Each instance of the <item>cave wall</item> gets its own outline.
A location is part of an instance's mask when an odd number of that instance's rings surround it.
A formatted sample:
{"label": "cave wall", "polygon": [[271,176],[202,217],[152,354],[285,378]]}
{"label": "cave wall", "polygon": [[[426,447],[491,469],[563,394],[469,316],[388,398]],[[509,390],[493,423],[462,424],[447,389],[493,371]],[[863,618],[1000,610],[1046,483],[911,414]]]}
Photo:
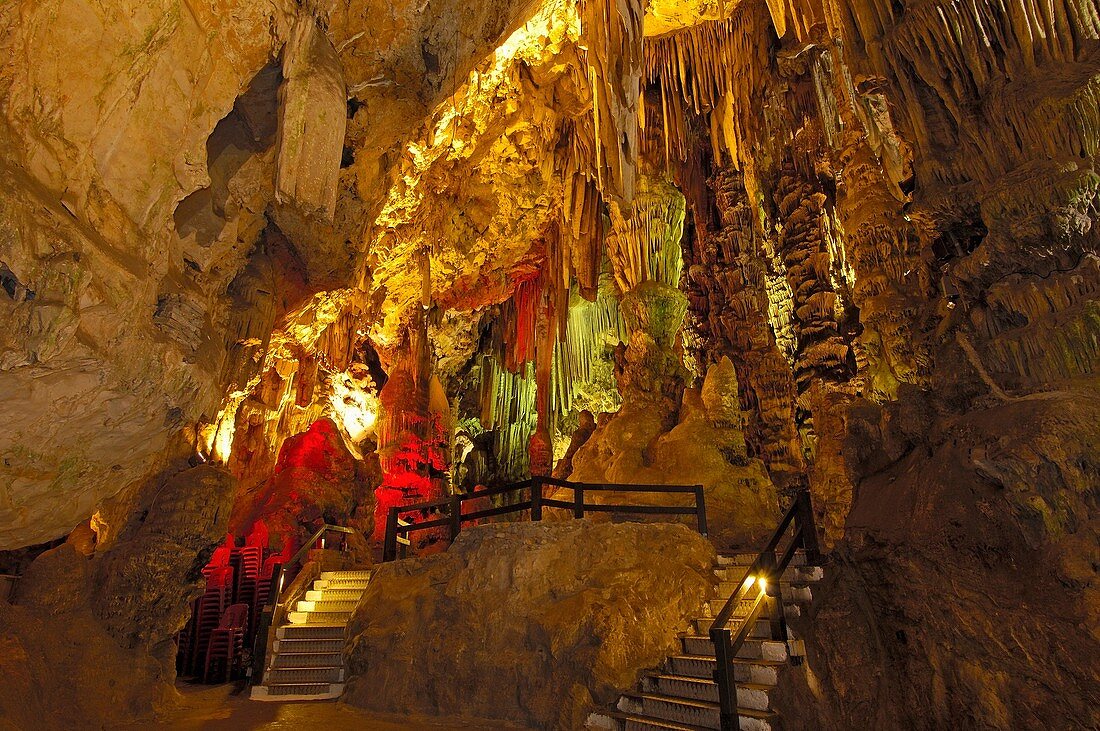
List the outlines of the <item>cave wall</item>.
{"label": "cave wall", "polygon": [[[377,182],[390,166],[385,153],[405,140],[447,90],[445,81],[478,61],[532,9],[523,3],[448,4],[422,14],[412,3],[380,9],[368,2],[351,9],[241,2],[205,9],[177,2],[89,4],[78,0],[54,3],[8,3],[0,10],[2,119],[0,123],[0,267],[5,291],[0,294],[4,321],[12,323],[0,338],[0,398],[9,421],[0,442],[0,547],[16,547],[62,536],[117,494],[124,503],[172,457],[196,449],[195,423],[215,421],[224,393],[247,388],[273,328],[320,289],[359,284],[362,229],[376,200]],[[340,154],[301,176],[323,176],[323,212],[331,221],[317,219],[304,182],[283,202],[276,201],[273,115],[280,91],[304,64],[277,64],[293,28],[303,28],[324,48],[330,73],[342,73],[361,120],[334,114],[307,134]],[[270,238],[280,236],[302,276],[290,275],[278,291],[231,287],[243,271],[271,254]],[[376,153],[357,156],[358,167],[343,167],[345,124],[352,147],[365,141],[367,117],[392,136],[369,139]],[[310,88],[288,93],[296,105],[310,100]]]}
{"label": "cave wall", "polygon": [[[801,447],[807,480],[837,564],[810,620],[797,626],[810,642],[809,672],[779,707],[794,728],[849,728],[872,720],[881,728],[1095,726],[1096,685],[1093,632],[1079,633],[1095,616],[1096,474],[1093,464],[1096,374],[1095,108],[1097,5],[1089,2],[1022,3],[1009,13],[998,3],[833,1],[822,3],[744,4],[726,21],[665,39],[647,77],[661,103],[672,166],[691,204],[695,231],[684,242],[691,307],[686,340],[698,361],[733,358],[751,416],[746,436],[775,475]],[[684,76],[669,61],[677,53],[692,59],[697,73]],[[736,52],[733,77],[707,58]]]}

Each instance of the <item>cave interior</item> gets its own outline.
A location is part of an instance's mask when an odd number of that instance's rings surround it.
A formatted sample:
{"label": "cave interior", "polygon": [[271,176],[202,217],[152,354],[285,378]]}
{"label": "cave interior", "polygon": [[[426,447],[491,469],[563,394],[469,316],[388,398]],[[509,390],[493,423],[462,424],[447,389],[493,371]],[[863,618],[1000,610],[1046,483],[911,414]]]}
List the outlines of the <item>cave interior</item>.
{"label": "cave interior", "polygon": [[345,1],[11,0],[0,5],[0,642],[0,730],[177,728],[590,729],[616,731],[1100,729],[1100,226],[1100,0],[349,0]]}

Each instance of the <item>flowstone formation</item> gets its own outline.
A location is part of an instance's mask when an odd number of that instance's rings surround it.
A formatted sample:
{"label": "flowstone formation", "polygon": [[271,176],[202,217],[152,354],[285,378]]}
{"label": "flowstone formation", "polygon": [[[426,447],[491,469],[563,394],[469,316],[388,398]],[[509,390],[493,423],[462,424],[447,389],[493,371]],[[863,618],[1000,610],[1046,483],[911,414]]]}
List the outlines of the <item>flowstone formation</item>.
{"label": "flowstone formation", "polygon": [[[710,368],[701,388],[685,389],[680,407],[673,411],[662,411],[651,401],[635,401],[626,389],[623,409],[598,426],[586,443],[573,455],[571,479],[581,482],[704,485],[710,539],[721,548],[752,546],[772,531],[779,514],[776,491],[761,460],[748,458],[743,431],[744,417],[739,401],[736,375],[728,358]],[[590,495],[593,501],[667,504],[668,495],[600,493]]]}
{"label": "flowstone formation", "polygon": [[645,670],[678,646],[677,636],[711,588],[714,549],[699,534],[683,526],[577,522],[490,524],[464,531],[445,554],[387,564],[377,569],[348,628],[347,664],[350,677],[344,701],[367,709],[406,714],[446,715],[515,721],[534,728],[581,729],[589,712],[612,701]]}

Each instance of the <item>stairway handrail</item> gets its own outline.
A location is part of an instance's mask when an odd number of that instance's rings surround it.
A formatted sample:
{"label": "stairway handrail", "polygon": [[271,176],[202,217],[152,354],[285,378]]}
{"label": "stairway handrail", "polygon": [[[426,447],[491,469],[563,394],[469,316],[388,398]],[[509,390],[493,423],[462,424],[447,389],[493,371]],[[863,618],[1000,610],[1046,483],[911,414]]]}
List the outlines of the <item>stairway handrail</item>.
{"label": "stairway handrail", "polygon": [[261,616],[258,623],[254,646],[252,670],[250,682],[253,686],[262,682],[269,642],[268,633],[281,604],[282,593],[285,587],[288,569],[298,564],[327,532],[334,532],[363,537],[361,531],[350,527],[324,523],[299,549],[287,562],[274,565],[270,580],[270,588],[267,601],[261,609]]}
{"label": "stairway handrail", "polygon": [[[735,731],[739,728],[736,681],[732,662],[767,605],[773,641],[788,641],[781,587],[782,577],[799,547],[805,551],[808,566],[820,564],[820,549],[809,491],[804,489],[798,493],[766,546],[749,567],[742,579],[711,624],[709,636],[715,648],[715,665],[714,678],[718,687],[721,731]],[[757,593],[752,606],[735,635],[728,626],[734,610],[754,584],[759,587],[762,579],[764,588]],[[780,557],[776,557],[776,550],[792,523],[796,527],[791,541]]]}
{"label": "stairway handrail", "polygon": [[[456,495],[445,498],[389,508],[383,550],[383,561],[395,560],[397,556],[397,543],[403,535],[407,539],[411,532],[446,526],[450,528],[449,538],[452,543],[461,530],[463,523],[503,514],[530,511],[532,522],[541,520],[543,507],[555,507],[572,510],[575,518],[583,518],[586,512],[613,512],[643,514],[695,515],[697,528],[703,536],[707,536],[707,520],[703,485],[671,485],[573,482],[559,478],[536,476],[509,485]],[[597,491],[612,492],[667,493],[691,494],[694,498],[694,506],[675,506],[585,503],[584,493]],[[529,498],[509,505],[499,506],[464,514],[461,510],[464,502],[523,490],[530,490]],[[444,507],[448,510],[444,517],[408,524],[401,520],[401,514]],[[567,501],[544,497],[544,488],[547,484],[573,490],[573,501]]]}

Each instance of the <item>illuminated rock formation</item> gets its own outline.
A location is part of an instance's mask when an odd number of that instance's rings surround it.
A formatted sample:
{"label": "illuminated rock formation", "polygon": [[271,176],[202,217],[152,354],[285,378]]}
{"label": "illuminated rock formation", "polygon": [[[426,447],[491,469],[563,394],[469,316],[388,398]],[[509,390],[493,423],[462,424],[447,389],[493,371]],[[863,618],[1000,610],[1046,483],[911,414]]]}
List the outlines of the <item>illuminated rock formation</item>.
{"label": "illuminated rock formation", "polygon": [[379,567],[349,626],[348,665],[353,677],[344,697],[348,703],[376,710],[406,714],[449,714],[514,721],[540,728],[581,729],[591,707],[613,701],[622,685],[634,682],[636,669],[656,662],[677,644],[675,627],[684,624],[710,589],[714,548],[690,529],[680,526],[573,523],[516,525],[499,529],[489,525],[463,532],[447,554]]}
{"label": "illuminated rock formation", "polygon": [[[852,727],[873,704],[883,727],[1093,725],[1091,692],[1096,610],[1096,382],[1100,351],[1100,175],[1100,11],[1095,0],[584,0],[307,3],[15,0],[0,5],[0,573],[26,573],[14,605],[0,604],[0,663],[19,694],[51,683],[47,664],[65,660],[50,636],[87,641],[95,657],[136,668],[135,691],[112,690],[79,660],[61,726],[146,712],[171,675],[164,655],[213,534],[264,519],[287,546],[323,519],[353,524],[379,538],[388,507],[552,472],[591,482],[703,483],[714,544],[755,546],[799,488],[810,489],[826,548],[839,556],[808,643],[828,669],[793,691],[783,719],[793,728]],[[615,682],[559,674],[568,723]],[[536,698],[515,717],[564,723]],[[40,714],[2,698],[0,706],[23,728]],[[417,573],[387,579],[436,599]],[[50,592],[50,577],[70,580],[81,597]],[[477,540],[464,538],[458,554],[484,557]],[[359,656],[359,673],[391,677]],[[866,693],[865,677],[887,678]]]}

